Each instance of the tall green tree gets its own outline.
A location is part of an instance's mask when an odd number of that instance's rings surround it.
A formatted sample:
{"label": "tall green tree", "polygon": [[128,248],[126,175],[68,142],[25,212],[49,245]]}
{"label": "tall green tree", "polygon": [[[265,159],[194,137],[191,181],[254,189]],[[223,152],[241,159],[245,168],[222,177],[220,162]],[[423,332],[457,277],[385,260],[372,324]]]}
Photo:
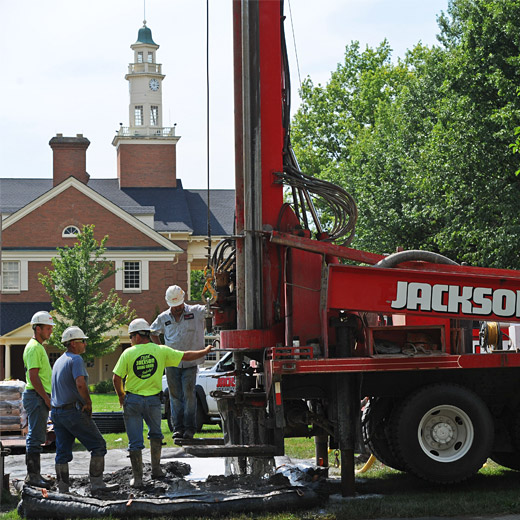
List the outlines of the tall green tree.
{"label": "tall green tree", "polygon": [[72,247],[58,248],[58,255],[52,259],[52,269],[47,269],[45,274],[40,274],[38,278],[51,298],[52,305],[56,313],[54,330],[49,342],[62,350],[61,335],[68,326],[75,325],[81,328],[88,337],[87,346],[84,358],[90,360],[112,352],[119,344],[119,337],[108,336],[109,332],[130,321],[135,317],[135,311],[130,308],[130,300],[125,306],[113,288],[105,295],[100,288],[101,283],[115,274],[112,264],[104,259],[107,235],[99,243],[94,236],[94,226],[84,226],[77,238],[77,242]]}
{"label": "tall green tree", "polygon": [[[353,246],[383,253],[392,251],[397,247],[429,249],[475,265],[520,268],[520,214],[517,209],[520,192],[520,180],[515,174],[517,167],[511,146],[520,116],[520,101],[516,93],[520,78],[520,0],[451,0],[447,13],[439,17],[439,45],[431,48],[418,45],[394,66],[391,62],[386,41],[376,51],[352,52],[353,46],[347,47],[344,61],[332,75],[326,87],[315,87],[309,80],[302,90],[304,102],[294,119],[293,142],[302,166],[346,187],[356,199],[360,216]],[[330,126],[323,114],[333,114],[333,118],[349,117],[350,122],[334,122],[333,137],[324,136],[321,123]],[[348,99],[351,110],[338,114],[337,105]],[[368,59],[371,54],[383,56],[384,48],[388,51],[383,63]],[[349,128],[348,134],[336,132],[337,128]],[[364,112],[358,109],[366,99]]]}

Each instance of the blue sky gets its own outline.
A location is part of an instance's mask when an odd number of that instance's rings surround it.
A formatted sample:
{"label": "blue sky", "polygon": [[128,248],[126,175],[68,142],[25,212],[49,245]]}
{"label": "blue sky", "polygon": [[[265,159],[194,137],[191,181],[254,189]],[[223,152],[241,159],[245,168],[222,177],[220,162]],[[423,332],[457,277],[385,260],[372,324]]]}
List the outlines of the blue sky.
{"label": "blue sky", "polygon": [[[58,132],[70,137],[81,133],[91,141],[87,154],[87,170],[93,178],[112,178],[116,176],[116,152],[111,143],[120,122],[128,126],[128,86],[124,76],[133,56],[130,46],[135,40],[143,19],[143,0],[91,0],[84,2],[65,0],[21,0],[17,2],[2,2],[4,21],[0,41],[4,50],[4,73],[1,93],[4,103],[0,133],[1,177],[52,177],[52,154],[48,142]],[[428,45],[435,44],[438,31],[436,17],[448,8],[448,0],[292,0],[286,0],[286,32],[291,63],[293,109],[298,105],[298,77],[290,16],[291,12],[301,78],[310,76],[315,83],[326,83],[332,71],[343,58],[345,46],[355,39],[365,46],[375,47],[386,37],[397,58],[420,41]],[[163,119],[165,127],[177,123],[177,133],[181,138],[177,146],[178,176],[188,188],[206,188],[206,111],[205,0],[146,0],[146,18],[154,39],[160,46],[156,57],[166,77],[163,83]],[[210,0],[211,150],[211,187],[216,188],[233,188],[234,177],[231,0]]]}

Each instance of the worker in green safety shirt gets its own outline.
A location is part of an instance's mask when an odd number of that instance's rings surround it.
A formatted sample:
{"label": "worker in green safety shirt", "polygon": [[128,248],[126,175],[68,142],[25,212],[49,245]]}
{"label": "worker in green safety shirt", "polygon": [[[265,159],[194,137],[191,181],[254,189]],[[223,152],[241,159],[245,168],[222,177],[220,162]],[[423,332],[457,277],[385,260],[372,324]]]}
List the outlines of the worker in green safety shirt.
{"label": "worker in green safety shirt", "polygon": [[25,482],[30,485],[50,489],[51,482],[41,477],[40,460],[42,446],[45,442],[49,412],[51,408],[50,396],[51,392],[51,377],[52,371],[48,356],[42,344],[51,337],[54,324],[52,316],[46,311],[39,311],[32,316],[31,323],[34,334],[25,347],[23,354],[23,360],[26,371],[26,387],[22,397],[22,402],[28,417],[28,433],[26,437],[26,458],[27,474]]}
{"label": "worker in green safety shirt", "polygon": [[[113,384],[123,410],[123,415],[129,442],[128,448],[132,467],[132,478],[129,484],[134,487],[141,487],[143,475],[142,450],[144,446],[143,435],[143,419],[148,427],[148,437],[150,444],[152,471],[152,478],[162,478],[164,474],[160,466],[160,460],[163,435],[161,429],[161,405],[162,377],[166,366],[178,366],[182,360],[192,360],[206,355],[212,348],[212,344],[202,350],[183,352],[152,342],[150,336],[150,325],[145,319],[137,318],[130,323],[128,331],[132,347],[122,353],[113,371]],[[122,382],[126,378],[124,389]]]}

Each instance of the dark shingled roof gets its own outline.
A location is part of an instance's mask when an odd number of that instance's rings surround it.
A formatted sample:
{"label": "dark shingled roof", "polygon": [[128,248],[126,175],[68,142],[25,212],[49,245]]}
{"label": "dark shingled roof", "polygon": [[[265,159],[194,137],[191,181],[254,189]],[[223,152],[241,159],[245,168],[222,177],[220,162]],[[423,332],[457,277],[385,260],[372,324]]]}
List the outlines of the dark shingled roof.
{"label": "dark shingled roof", "polygon": [[12,331],[28,323],[36,312],[44,310],[47,311],[51,311],[52,307],[50,302],[2,302],[0,316],[0,336]]}
{"label": "dark shingled roof", "polygon": [[[197,236],[207,236],[207,190],[187,190],[182,187],[182,182],[178,179],[176,188],[128,188],[120,189],[118,179],[90,179],[88,186],[95,191],[131,215],[154,214],[155,230],[159,232],[190,232]],[[10,214],[22,208],[51,189],[53,183],[52,179],[8,179],[0,179],[0,212]],[[234,190],[210,190],[211,226],[211,235],[233,235],[235,200]]]}

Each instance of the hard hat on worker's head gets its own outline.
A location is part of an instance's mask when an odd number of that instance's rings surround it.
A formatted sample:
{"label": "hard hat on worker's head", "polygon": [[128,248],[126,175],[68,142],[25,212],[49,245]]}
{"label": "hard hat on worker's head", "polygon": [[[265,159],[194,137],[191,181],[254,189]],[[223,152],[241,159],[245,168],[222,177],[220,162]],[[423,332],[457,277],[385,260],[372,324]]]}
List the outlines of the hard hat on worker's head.
{"label": "hard hat on worker's head", "polygon": [[175,307],[180,305],[184,303],[185,291],[181,289],[178,285],[174,285],[167,288],[165,296],[165,300],[170,307]]}
{"label": "hard hat on worker's head", "polygon": [[132,321],[129,325],[128,330],[128,334],[145,332],[149,333],[151,329],[149,324],[146,320],[141,318],[137,318]]}
{"label": "hard hat on worker's head", "polygon": [[55,326],[52,316],[46,311],[37,311],[33,316],[31,320],[31,325],[48,325]]}
{"label": "hard hat on worker's head", "polygon": [[89,339],[80,328],[76,326],[71,326],[63,331],[61,340],[64,344],[74,340],[83,339]]}

